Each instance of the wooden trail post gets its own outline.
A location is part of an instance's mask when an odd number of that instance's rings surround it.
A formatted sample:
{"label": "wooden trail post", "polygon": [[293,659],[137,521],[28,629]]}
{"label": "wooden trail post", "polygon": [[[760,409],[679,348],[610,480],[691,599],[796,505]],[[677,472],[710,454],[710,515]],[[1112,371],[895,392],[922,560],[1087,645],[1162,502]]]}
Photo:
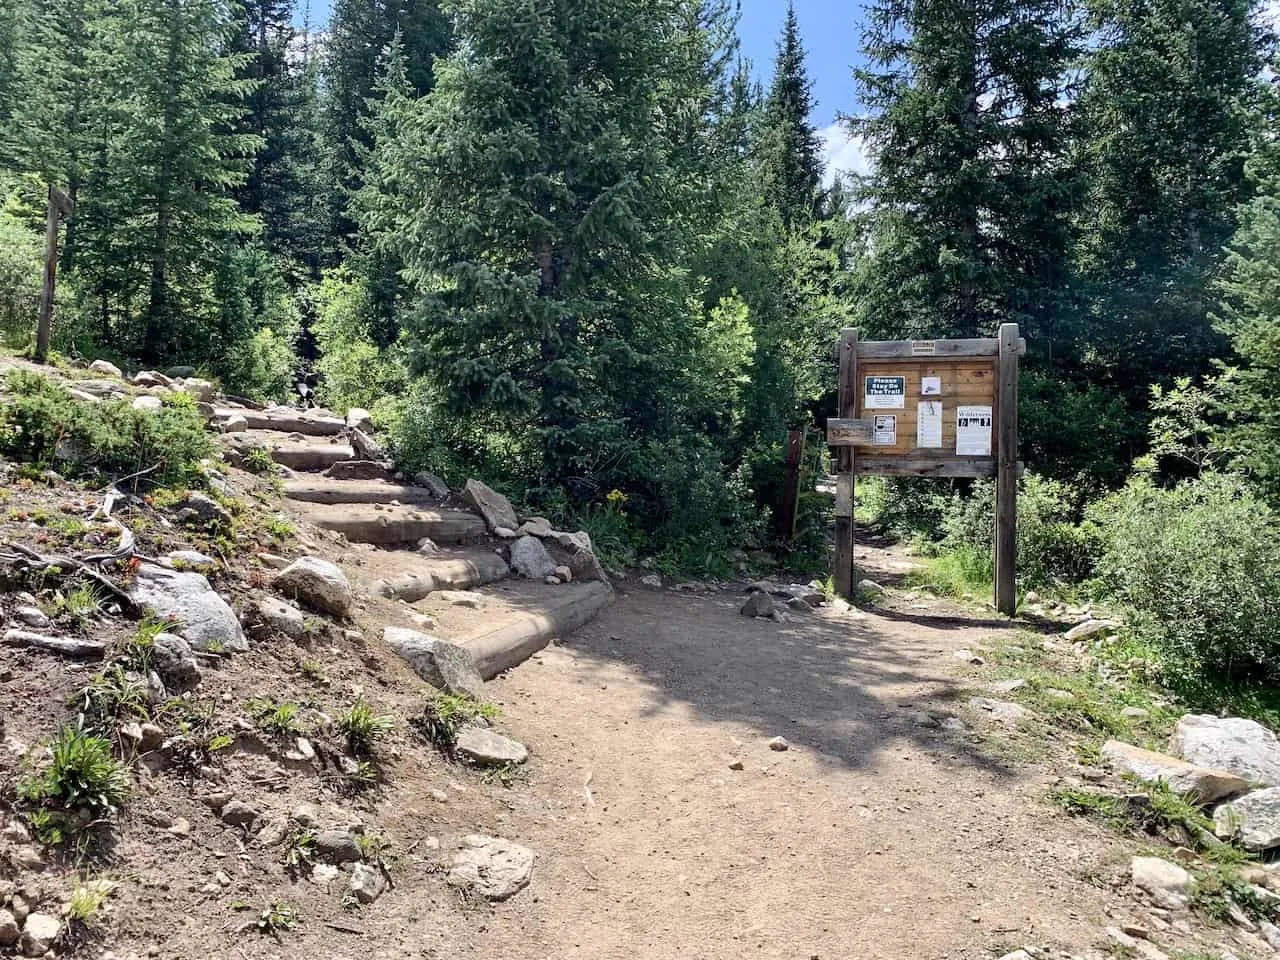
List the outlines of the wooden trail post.
{"label": "wooden trail post", "polygon": [[1017,400],[1018,358],[1026,350],[1016,324],[1004,324],[993,339],[859,342],[856,331],[844,330],[837,345],[839,370],[839,416],[827,421],[827,443],[833,449],[837,475],[833,577],[836,592],[851,598],[856,582],[853,560],[853,506],[855,477],[861,475],[955,478],[995,478],[997,490],[995,542],[995,605],[1005,615],[1016,613],[1016,494],[1021,465],[1017,459]]}
{"label": "wooden trail post", "polygon": [[805,450],[806,430],[793,430],[789,431],[784,464],[784,486],[783,499],[777,522],[777,537],[780,542],[788,543],[795,537],[798,511],[799,486]]}
{"label": "wooden trail post", "polygon": [[[853,445],[840,445],[836,450],[835,556],[833,572],[834,589],[838,595],[847,598],[852,597],[856,580],[854,568],[854,482],[855,454]],[[841,418],[854,418],[856,411],[857,354],[858,336],[856,329],[844,329],[836,349],[839,372],[838,407]]]}
{"label": "wooden trail post", "polygon": [[997,371],[997,456],[998,460],[996,502],[995,547],[995,607],[1000,612],[1012,617],[1016,611],[1016,536],[1017,514],[1016,504],[1018,472],[1017,453],[1018,421],[1018,325],[1007,323],[1000,326]]}
{"label": "wooden trail post", "polygon": [[52,317],[56,283],[56,273],[58,253],[58,230],[61,218],[70,216],[74,207],[73,201],[59,188],[49,185],[46,230],[46,258],[37,329],[36,346],[34,358],[37,363],[46,363],[51,335]]}

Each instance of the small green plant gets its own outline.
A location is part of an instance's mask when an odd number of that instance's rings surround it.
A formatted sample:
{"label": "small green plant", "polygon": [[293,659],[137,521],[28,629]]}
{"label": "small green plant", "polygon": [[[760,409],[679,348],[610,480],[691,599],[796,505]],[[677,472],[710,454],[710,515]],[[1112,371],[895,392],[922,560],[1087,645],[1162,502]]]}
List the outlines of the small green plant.
{"label": "small green plant", "polygon": [[51,845],[59,845],[81,836],[88,828],[110,819],[127,801],[130,793],[130,781],[127,769],[113,758],[110,742],[78,726],[63,726],[51,745],[52,760],[44,769],[18,780],[17,791],[19,799],[32,813],[31,822],[42,842]]}
{"label": "small green plant", "polygon": [[99,878],[86,881],[81,879],[77,880],[65,909],[65,913],[69,921],[89,925],[104,905],[116,888],[116,883]]}
{"label": "small green plant", "polygon": [[289,702],[278,704],[268,698],[253,698],[245,704],[247,711],[261,729],[277,737],[284,737],[298,733],[300,729],[298,718],[299,705]]}
{"label": "small green plant", "polygon": [[290,905],[279,900],[274,900],[262,909],[255,924],[261,934],[269,934],[280,940],[280,933],[289,931],[297,925],[299,918],[297,911]]}
{"label": "small green plant", "polygon": [[207,641],[205,645],[205,652],[219,656],[225,654],[226,650],[225,643],[215,638]]}
{"label": "small green plant", "polygon": [[254,446],[249,449],[244,457],[244,469],[257,474],[271,475],[277,473],[277,466],[269,450],[259,446]]}
{"label": "small green plant", "polygon": [[276,515],[267,519],[264,524],[264,528],[275,542],[281,543],[296,534],[296,525],[286,517]]}
{"label": "small green plant", "polygon": [[367,756],[373,753],[377,743],[394,728],[394,718],[389,715],[378,715],[363,698],[359,698],[338,721],[338,729],[346,735],[348,749],[354,756]]}
{"label": "small green plant", "polygon": [[478,719],[495,720],[500,714],[499,708],[495,705],[479,701],[466,694],[455,694],[433,691],[428,697],[422,717],[417,720],[416,724],[427,739],[450,758],[454,756],[457,734],[462,727]]}
{"label": "small green plant", "polygon": [[499,783],[503,786],[509,788],[527,778],[527,767],[509,762],[486,768],[481,779],[486,783]]}
{"label": "small green plant", "polygon": [[384,855],[391,847],[390,842],[379,836],[370,834],[357,836],[357,843],[360,848],[365,860],[371,863],[382,863]]}
{"label": "small green plant", "polygon": [[208,751],[212,754],[228,748],[234,744],[234,738],[226,734],[214,735],[208,742],[207,747]]}
{"label": "small green plant", "polygon": [[306,828],[301,828],[292,832],[285,840],[283,862],[294,873],[309,871],[314,861],[316,842],[316,836],[314,831]]}
{"label": "small green plant", "polygon": [[85,580],[65,592],[60,590],[55,593],[52,601],[45,611],[52,618],[78,626],[82,626],[97,614],[100,604],[100,598],[95,588]]}
{"label": "small green plant", "polygon": [[1273,922],[1280,916],[1280,905],[1268,898],[1260,897],[1249,883],[1243,879],[1237,866],[1233,864],[1219,864],[1197,875],[1196,882],[1192,895],[1192,902],[1196,908],[1211,918],[1220,922],[1228,921],[1233,906],[1237,907],[1252,919]]}
{"label": "small green plant", "polygon": [[376,762],[370,759],[358,761],[353,772],[348,775],[348,781],[355,790],[363,790],[376,786],[381,779],[381,771]]}
{"label": "small green plant", "polygon": [[329,685],[331,681],[325,673],[323,667],[318,661],[308,660],[303,660],[298,664],[298,668],[304,677],[314,682],[325,686]]}
{"label": "small green plant", "polygon": [[150,691],[146,680],[138,673],[127,671],[119,663],[93,678],[71,701],[71,705],[78,708],[89,729],[106,729],[114,725],[115,721],[128,718],[149,719],[151,715]]}
{"label": "small green plant", "polygon": [[150,669],[151,660],[156,638],[167,630],[175,628],[175,624],[157,617],[149,613],[142,620],[133,634],[120,643],[121,652],[131,665],[144,672]]}

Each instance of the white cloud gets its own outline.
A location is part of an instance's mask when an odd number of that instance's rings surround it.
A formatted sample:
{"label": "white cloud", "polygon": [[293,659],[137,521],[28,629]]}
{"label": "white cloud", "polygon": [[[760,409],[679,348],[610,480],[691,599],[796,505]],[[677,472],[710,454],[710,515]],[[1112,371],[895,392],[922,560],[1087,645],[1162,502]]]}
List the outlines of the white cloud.
{"label": "white cloud", "polygon": [[863,140],[851,133],[845,123],[837,122],[818,131],[822,144],[825,167],[824,180],[827,186],[833,183],[837,173],[866,174],[871,172],[872,162]]}

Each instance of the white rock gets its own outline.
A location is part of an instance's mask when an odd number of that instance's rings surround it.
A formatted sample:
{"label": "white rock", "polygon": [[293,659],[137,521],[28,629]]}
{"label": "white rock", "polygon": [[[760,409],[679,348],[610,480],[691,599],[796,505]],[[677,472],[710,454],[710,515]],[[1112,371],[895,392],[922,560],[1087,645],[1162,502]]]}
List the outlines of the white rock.
{"label": "white rock", "polygon": [[1188,714],[1180,718],[1170,741],[1171,751],[1192,763],[1225,770],[1261,786],[1280,786],[1280,741],[1271,731],[1254,721],[1241,718]]}
{"label": "white rock", "polygon": [[163,405],[161,398],[148,394],[136,396],[131,403],[132,409],[154,413],[158,412],[162,409]]}
{"label": "white rock", "polygon": [[366,905],[374,902],[387,890],[387,882],[385,876],[379,867],[363,863],[358,863],[354,866],[350,879],[350,890],[359,902]]}
{"label": "white rock", "polygon": [[985,659],[976,654],[972,651],[966,648],[963,648],[952,651],[953,658],[966,662],[973,665],[980,666],[985,664]]}
{"label": "white rock", "polygon": [[62,924],[56,917],[40,913],[32,913],[26,918],[20,942],[21,951],[25,957],[41,957],[51,951],[61,932]]}
{"label": "white rock", "polygon": [[549,537],[562,549],[568,553],[568,562],[574,577],[579,580],[609,582],[607,577],[595,553],[589,534],[584,531],[570,532],[553,531]]}
{"label": "white rock", "polygon": [[562,583],[568,583],[572,581],[573,577],[572,569],[565,565],[560,565],[555,568],[555,575]]}
{"label": "white rock", "polygon": [[510,564],[512,569],[517,575],[529,579],[541,579],[555,575],[556,564],[547,551],[541,540],[535,536],[525,535],[514,541],[511,547]]}
{"label": "white rock", "polygon": [[179,550],[166,554],[162,559],[170,566],[176,568],[180,567],[202,569],[215,567],[217,563],[213,558],[195,550]]}
{"label": "white rock", "polygon": [[49,628],[52,624],[49,617],[37,607],[28,605],[22,605],[14,609],[14,616],[30,627],[41,629]]}
{"label": "white rock", "polygon": [[352,429],[361,431],[367,434],[373,432],[373,422],[369,411],[363,408],[353,407],[347,410],[345,421],[347,426]]}
{"label": "white rock", "polygon": [[1070,629],[1065,635],[1065,639],[1072,642],[1086,639],[1102,632],[1113,629],[1116,625],[1114,621],[1094,619],[1089,619]]}
{"label": "white rock", "polygon": [[222,421],[221,426],[222,433],[227,434],[237,434],[247,432],[249,428],[247,418],[240,414],[232,414]]}
{"label": "white rock", "polygon": [[475,508],[485,521],[490,531],[503,527],[513,530],[519,527],[519,519],[509,500],[480,481],[469,478],[460,494],[466,502]]}
{"label": "white rock", "polygon": [[478,700],[484,700],[484,683],[469,652],[463,647],[420,632],[396,627],[385,627],[383,635],[384,642],[408,663],[419,677],[439,689],[454,693],[465,693]]}
{"label": "white rock", "polygon": [[1027,687],[1027,682],[1025,679],[1017,678],[1015,679],[1008,679],[994,682],[988,685],[988,689],[994,692],[1006,695],[1020,689]]}
{"label": "white rock", "polygon": [[1163,781],[1176,793],[1188,795],[1205,804],[1246,791],[1249,785],[1246,781],[1224,770],[1200,767],[1179,759],[1115,740],[1109,740],[1103,745],[1101,753],[1104,760],[1117,772],[1130,774],[1148,782]]}
{"label": "white rock", "polygon": [[867,594],[880,595],[886,592],[884,587],[875,581],[868,579],[863,579],[858,582],[857,587],[858,592]]}
{"label": "white rock", "polygon": [[118,378],[123,378],[123,374],[120,368],[106,360],[98,359],[89,364],[88,370]]}
{"label": "white rock", "polygon": [[487,765],[522,764],[528,759],[528,750],[524,745],[513,739],[503,736],[483,727],[471,726],[459,731],[455,744],[457,752],[478,763]]}
{"label": "white rock", "polygon": [[463,849],[454,857],[452,866],[447,876],[447,882],[451,885],[470,889],[489,900],[496,901],[506,900],[530,883],[534,862],[534,853],[527,848],[501,838],[479,835],[465,837]]}
{"label": "white rock", "polygon": [[156,371],[141,371],[133,376],[130,382],[134,385],[145,388],[162,387],[166,388],[171,386],[172,382],[170,378]]}
{"label": "white rock", "polygon": [[640,578],[640,583],[644,586],[659,590],[662,586],[662,580],[660,576],[656,574],[648,574]]}
{"label": "white rock", "polygon": [[1028,715],[1029,711],[1019,704],[982,697],[970,699],[969,705],[990,714],[993,720],[1003,723],[1013,723]]}
{"label": "white rock", "polygon": [[428,489],[433,497],[439,500],[445,500],[450,494],[450,489],[443,479],[432,473],[423,471],[414,475],[414,484]]}
{"label": "white rock", "polygon": [[254,608],[260,621],[271,630],[296,640],[302,638],[307,633],[304,615],[296,606],[285,601],[270,597],[261,597],[254,602]]}
{"label": "white rock", "polygon": [[485,605],[483,596],[469,591],[441,590],[432,594],[433,598],[449,604],[477,610],[482,609]]}
{"label": "white rock", "polygon": [[208,380],[190,377],[183,381],[181,387],[182,391],[194,397],[199,401],[208,402],[213,401],[215,393],[213,384]]}
{"label": "white rock", "polygon": [[315,557],[302,557],[274,577],[273,586],[283,594],[315,610],[343,617],[349,614],[353,599],[350,583],[341,569],[331,562]]}
{"label": "white rock", "polygon": [[783,736],[777,736],[768,741],[768,745],[771,750],[778,752],[788,751],[789,747],[788,741]]}
{"label": "white rock", "polygon": [[1265,920],[1259,921],[1259,929],[1269,946],[1280,953],[1280,929],[1274,924]]}
{"label": "white rock", "polygon": [[1006,954],[999,958],[999,960],[1035,960],[1026,950],[1020,949],[1007,954]]}
{"label": "white rock", "polygon": [[173,619],[169,632],[182,636],[195,650],[206,651],[212,645],[220,645],[223,650],[237,652],[248,651],[249,645],[239,622],[230,606],[216,593],[203,575],[195,572],[177,571],[155,564],[143,563],[138,568],[129,592],[132,600],[142,608],[149,608],[162,619]]}
{"label": "white rock", "polygon": [[1166,909],[1181,909],[1187,906],[1194,879],[1188,871],[1177,865],[1158,857],[1134,857],[1131,861],[1131,877],[1135,886],[1149,894],[1157,905]]}
{"label": "white rock", "polygon": [[1280,787],[1272,787],[1254,791],[1216,808],[1214,812],[1215,833],[1223,839],[1234,838],[1249,850],[1264,851],[1280,846]]}

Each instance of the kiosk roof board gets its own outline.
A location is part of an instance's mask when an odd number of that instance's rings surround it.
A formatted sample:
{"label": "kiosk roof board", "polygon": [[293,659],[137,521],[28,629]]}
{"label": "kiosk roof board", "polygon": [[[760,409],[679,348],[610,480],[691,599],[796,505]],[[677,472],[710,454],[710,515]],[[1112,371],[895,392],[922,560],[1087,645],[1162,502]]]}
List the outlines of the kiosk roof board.
{"label": "kiosk roof board", "polygon": [[834,452],[837,477],[835,580],[837,590],[847,596],[853,591],[852,526],[854,477],[862,475],[974,478],[997,478],[996,604],[999,610],[1011,614],[1015,606],[1014,579],[1017,461],[1017,366],[1026,346],[1014,324],[1003,324],[998,339],[895,341],[860,341],[855,330],[845,330],[837,347],[840,374],[839,417],[827,420],[828,444]]}

